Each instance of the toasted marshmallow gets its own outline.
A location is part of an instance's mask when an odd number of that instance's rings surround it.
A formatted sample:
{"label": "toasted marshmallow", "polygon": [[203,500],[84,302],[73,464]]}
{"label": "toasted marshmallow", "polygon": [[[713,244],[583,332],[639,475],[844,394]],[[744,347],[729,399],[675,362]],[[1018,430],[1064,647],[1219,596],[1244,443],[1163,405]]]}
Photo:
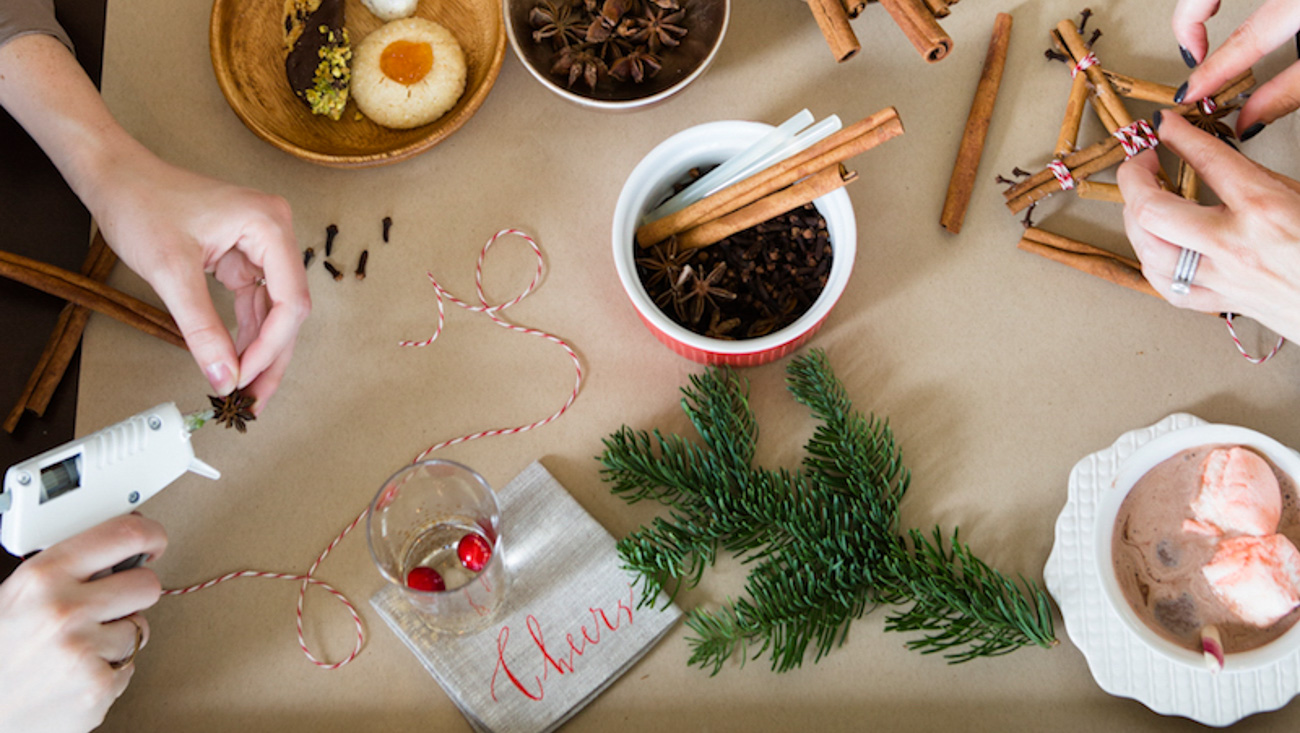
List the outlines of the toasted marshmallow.
{"label": "toasted marshmallow", "polygon": [[1268,463],[1254,451],[1240,447],[1212,450],[1202,463],[1200,491],[1191,504],[1194,519],[1185,521],[1184,530],[1212,536],[1237,535],[1266,536],[1277,531],[1282,511],[1282,495],[1277,479]]}
{"label": "toasted marshmallow", "polygon": [[1271,534],[1263,537],[1241,536],[1222,540],[1211,562],[1202,568],[1202,572],[1216,596],[1243,622],[1262,628],[1272,625],[1300,605],[1300,552],[1288,538],[1279,534]]}

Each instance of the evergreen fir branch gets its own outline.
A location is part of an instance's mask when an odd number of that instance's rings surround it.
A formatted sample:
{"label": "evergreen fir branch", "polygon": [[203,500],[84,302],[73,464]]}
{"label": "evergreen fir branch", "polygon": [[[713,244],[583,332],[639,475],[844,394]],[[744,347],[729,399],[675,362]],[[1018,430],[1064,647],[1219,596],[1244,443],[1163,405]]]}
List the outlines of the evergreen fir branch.
{"label": "evergreen fir branch", "polygon": [[886,630],[928,632],[921,638],[907,642],[909,647],[925,653],[946,652],[945,657],[955,663],[986,656],[1005,654],[1027,644],[1049,647],[1055,643],[1052,618],[1045,594],[1033,583],[1021,577],[1019,585],[983,562],[960,540],[956,529],[946,551],[940,528],[935,526],[932,541],[915,528],[909,531],[913,552],[900,557],[897,574],[908,598],[913,602],[909,609],[886,618]]}
{"label": "evergreen fir branch", "polygon": [[651,498],[672,507],[683,508],[690,504],[704,485],[718,479],[719,471],[709,452],[699,446],[676,435],[664,436],[657,429],[651,434],[624,427],[604,440],[605,450],[600,459],[604,467],[601,472],[605,479],[613,484],[611,491],[630,504]]}
{"label": "evergreen fir branch", "polygon": [[717,459],[716,464],[719,468],[743,472],[748,470],[752,463],[758,436],[758,427],[748,400],[748,383],[729,369],[711,369],[703,374],[690,376],[691,388],[683,388],[682,408],[705,443]]}
{"label": "evergreen fir branch", "polygon": [[705,569],[716,561],[717,542],[684,517],[673,516],[677,524],[657,517],[650,527],[643,527],[617,543],[617,549],[624,567],[636,574],[643,591],[639,607],[653,604],[660,590],[671,588],[667,603],[671,603],[682,588],[692,588],[698,584]]}
{"label": "evergreen fir branch", "polygon": [[774,671],[799,668],[812,649],[814,663],[843,642],[853,621],[881,602],[905,607],[886,618],[886,629],[923,633],[907,645],[923,653],[941,652],[953,663],[1002,654],[1028,644],[1054,645],[1050,606],[1037,586],[1021,577],[1018,584],[984,564],[954,534],[948,546],[936,526],[933,542],[916,530],[900,533],[898,507],[911,479],[888,423],[857,412],[821,351],[791,360],[787,382],[792,395],[819,420],[800,471],[758,469],[752,466],[758,433],[745,382],[728,369],[709,369],[683,389],[682,405],[704,446],[677,437],[622,430],[606,440],[602,472],[617,494],[630,502],[653,498],[671,507],[671,519],[659,519],[619,543],[619,555],[644,586],[643,605],[668,586],[675,593],[698,583],[721,547],[751,565],[743,596],[712,612],[697,608],[688,615],[693,664],[719,672],[728,659],[770,655]]}

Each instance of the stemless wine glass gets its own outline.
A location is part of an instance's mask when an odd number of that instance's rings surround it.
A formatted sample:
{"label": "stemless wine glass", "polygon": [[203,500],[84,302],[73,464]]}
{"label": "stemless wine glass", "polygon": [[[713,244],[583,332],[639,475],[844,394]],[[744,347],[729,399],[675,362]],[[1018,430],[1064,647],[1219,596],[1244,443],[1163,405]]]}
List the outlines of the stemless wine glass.
{"label": "stemless wine glass", "polygon": [[413,606],[424,613],[429,623],[441,631],[462,634],[481,629],[492,622],[504,598],[506,582],[500,512],[495,493],[482,476],[464,465],[436,458],[404,467],[388,479],[373,499],[367,519],[367,534],[371,554],[382,576],[399,587]]}

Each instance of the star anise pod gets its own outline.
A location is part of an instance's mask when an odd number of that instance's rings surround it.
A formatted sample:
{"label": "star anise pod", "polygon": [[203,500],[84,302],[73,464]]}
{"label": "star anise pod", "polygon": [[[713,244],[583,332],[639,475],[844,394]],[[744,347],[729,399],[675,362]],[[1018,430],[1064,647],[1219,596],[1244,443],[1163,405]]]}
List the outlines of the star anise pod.
{"label": "star anise pod", "polygon": [[686,261],[691,256],[691,252],[680,252],[677,244],[677,240],[675,236],[663,242],[653,245],[649,253],[646,257],[635,259],[636,264],[645,270],[646,278],[644,282],[647,287],[652,287],[661,282],[672,284],[677,280]]}
{"label": "star anise pod", "polygon": [[687,281],[677,302],[678,316],[692,324],[698,324],[702,318],[707,307],[718,309],[717,299],[732,300],[736,298],[737,294],[721,287],[717,284],[725,273],[726,268],[725,263],[720,262],[703,278],[688,265],[683,271],[683,275]]}
{"label": "star anise pod", "polygon": [[547,39],[565,46],[572,41],[581,42],[584,32],[581,26],[582,20],[569,4],[562,0],[558,5],[550,0],[544,0],[530,11],[529,21],[534,29],[533,36],[534,41],[539,43]]}
{"label": "star anise pod", "polygon": [[246,395],[239,390],[235,390],[225,397],[212,396],[208,397],[214,412],[213,419],[216,423],[223,424],[228,429],[234,427],[239,433],[246,433],[246,423],[257,419],[251,410],[255,400],[254,396]]}
{"label": "star anise pod", "polygon": [[1239,108],[1234,105],[1223,105],[1207,115],[1199,104],[1187,115],[1187,119],[1196,127],[1226,141],[1236,139],[1236,135],[1232,127],[1221,121],[1225,117]]}
{"label": "star anise pod", "polygon": [[647,78],[655,76],[662,69],[662,63],[659,58],[644,47],[639,46],[615,61],[609,68],[610,75],[622,81],[631,80],[635,83],[641,83]]}
{"label": "star anise pod", "polygon": [[632,37],[635,41],[647,44],[651,53],[657,53],[663,46],[674,47],[680,45],[680,38],[687,34],[687,29],[677,24],[685,15],[684,9],[671,12],[664,9],[648,8],[642,17],[638,19],[639,31]]}
{"label": "star anise pod", "polygon": [[585,82],[589,89],[594,89],[598,82],[601,74],[608,72],[608,68],[603,60],[588,47],[567,46],[559,52],[551,69],[552,73],[567,75],[567,85],[571,88],[580,79]]}

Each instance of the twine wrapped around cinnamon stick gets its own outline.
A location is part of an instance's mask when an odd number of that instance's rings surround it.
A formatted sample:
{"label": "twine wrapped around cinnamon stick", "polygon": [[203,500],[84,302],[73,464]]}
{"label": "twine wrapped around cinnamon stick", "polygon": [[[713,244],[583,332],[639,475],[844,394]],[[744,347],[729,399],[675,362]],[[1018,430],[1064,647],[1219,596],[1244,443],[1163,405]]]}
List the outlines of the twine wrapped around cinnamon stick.
{"label": "twine wrapped around cinnamon stick", "polygon": [[1031,252],[1132,290],[1163,299],[1153,286],[1142,276],[1140,262],[1112,253],[1095,246],[1032,227],[1026,229],[1018,245],[1020,249]]}
{"label": "twine wrapped around cinnamon stick", "polygon": [[954,234],[960,232],[971,196],[1001,81],[1008,51],[1013,16],[1000,12],[996,18],[985,61],[972,103],[950,181],[940,219],[941,227]]}
{"label": "twine wrapped around cinnamon stick", "polygon": [[896,109],[889,107],[873,114],[797,154],[677,212],[645,224],[638,228],[635,237],[639,246],[647,247],[711,220],[724,216],[828,167],[842,162],[896,136],[903,134],[904,130]]}
{"label": "twine wrapped around cinnamon stick", "polygon": [[[1066,157],[1062,160],[1077,183],[1098,172],[1118,164],[1124,160],[1125,152],[1116,138],[1109,137]],[[1008,199],[1006,203],[1011,212],[1016,213],[1034,203],[1062,190],[1060,185],[1049,170],[1043,170],[1018,184],[1004,194]]]}

